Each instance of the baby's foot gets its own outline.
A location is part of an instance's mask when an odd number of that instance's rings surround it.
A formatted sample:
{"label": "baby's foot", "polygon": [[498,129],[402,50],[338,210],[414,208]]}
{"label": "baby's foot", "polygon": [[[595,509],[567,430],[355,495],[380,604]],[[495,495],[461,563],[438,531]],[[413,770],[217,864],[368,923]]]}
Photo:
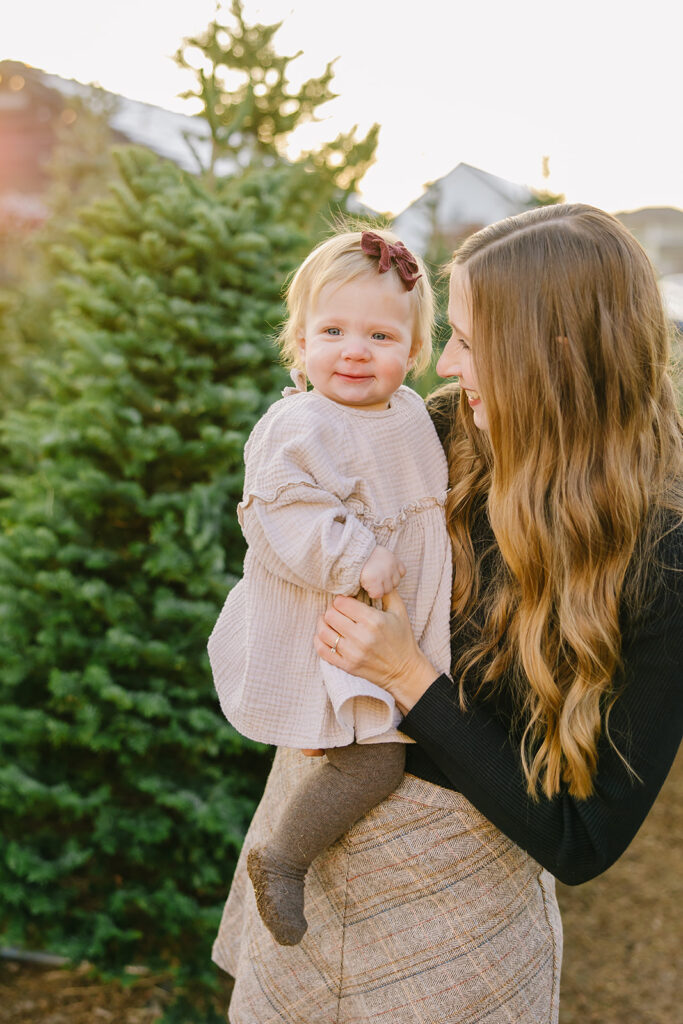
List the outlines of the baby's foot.
{"label": "baby's foot", "polygon": [[307,923],[303,913],[305,870],[284,868],[261,847],[253,847],[247,856],[247,870],[253,885],[258,910],[262,920],[277,942],[282,945],[295,945],[300,942],[307,929]]}

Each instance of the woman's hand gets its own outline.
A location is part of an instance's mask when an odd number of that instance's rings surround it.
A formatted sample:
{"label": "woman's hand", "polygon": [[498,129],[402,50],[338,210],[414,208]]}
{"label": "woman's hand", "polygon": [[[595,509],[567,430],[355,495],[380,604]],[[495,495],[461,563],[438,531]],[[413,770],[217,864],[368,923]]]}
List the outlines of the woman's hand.
{"label": "woman's hand", "polygon": [[348,672],[366,679],[386,689],[394,698],[401,712],[405,714],[427,690],[438,674],[416,643],[405,606],[398,592],[393,590],[383,598],[383,611],[378,610],[353,598],[342,596],[336,597],[318,623],[318,631],[314,641],[315,650],[323,660]]}

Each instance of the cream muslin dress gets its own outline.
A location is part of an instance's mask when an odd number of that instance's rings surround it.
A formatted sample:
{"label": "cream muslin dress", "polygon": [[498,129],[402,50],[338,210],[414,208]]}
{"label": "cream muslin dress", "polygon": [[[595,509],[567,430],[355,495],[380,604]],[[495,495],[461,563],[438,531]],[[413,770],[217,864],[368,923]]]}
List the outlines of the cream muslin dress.
{"label": "cream muslin dress", "polygon": [[344,406],[314,392],[296,392],[274,403],[253,430],[245,448],[245,485],[238,515],[248,545],[243,578],[229,593],[207,645],[221,710],[236,729],[253,740],[295,748],[331,748],[355,742],[413,742],[396,729],[401,717],[390,694],[377,686],[320,661],[312,645],[318,619],[336,594],[357,594],[361,569],[377,544],[396,552],[408,570],[399,587],[420,647],[439,671],[448,669],[450,658],[451,551],[444,511],[449,476],[445,455],[422,398],[404,385],[392,396],[389,409],[374,411]]}

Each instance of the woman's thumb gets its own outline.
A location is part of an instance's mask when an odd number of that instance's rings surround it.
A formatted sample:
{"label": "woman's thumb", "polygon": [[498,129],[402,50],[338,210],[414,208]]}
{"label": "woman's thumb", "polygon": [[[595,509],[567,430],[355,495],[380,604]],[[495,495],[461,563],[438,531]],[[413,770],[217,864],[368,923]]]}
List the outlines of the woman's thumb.
{"label": "woman's thumb", "polygon": [[400,617],[407,617],[405,605],[397,589],[396,588],[383,596],[382,601],[382,607],[384,611],[391,612]]}

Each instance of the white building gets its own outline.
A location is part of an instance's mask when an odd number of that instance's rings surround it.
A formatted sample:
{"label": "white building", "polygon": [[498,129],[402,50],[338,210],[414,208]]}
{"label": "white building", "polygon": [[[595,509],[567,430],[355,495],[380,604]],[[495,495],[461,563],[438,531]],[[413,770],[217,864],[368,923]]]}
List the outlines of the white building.
{"label": "white building", "polygon": [[669,207],[645,207],[633,211],[616,213],[618,218],[636,237],[648,253],[659,273],[664,277],[670,275],[683,275],[683,210]]}
{"label": "white building", "polygon": [[451,247],[468,235],[486,225],[528,209],[533,197],[531,190],[526,186],[513,183],[465,163],[460,163],[447,175],[428,186],[423,194],[393,220],[393,229],[408,248],[424,254],[433,236],[437,235],[445,244]]}
{"label": "white building", "polygon": [[[130,143],[143,146],[170,160],[187,171],[194,173],[208,166],[210,162],[212,145],[209,125],[202,117],[182,114],[115,94],[106,93],[114,102],[114,110],[109,119],[110,127],[121,137]],[[43,72],[39,72],[42,84],[59,92],[67,99],[73,95],[87,100],[92,90],[79,82]],[[235,163],[230,160],[223,159],[215,166],[215,173],[220,176],[227,175],[235,171]]]}

